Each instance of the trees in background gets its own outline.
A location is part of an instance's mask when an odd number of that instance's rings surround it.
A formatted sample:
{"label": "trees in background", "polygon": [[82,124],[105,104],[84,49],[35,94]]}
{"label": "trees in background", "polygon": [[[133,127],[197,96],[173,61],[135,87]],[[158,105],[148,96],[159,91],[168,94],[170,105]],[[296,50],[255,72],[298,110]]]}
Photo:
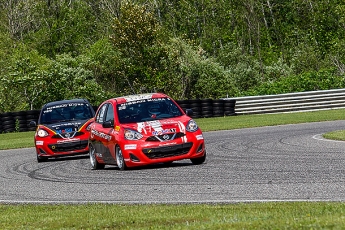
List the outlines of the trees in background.
{"label": "trees in background", "polygon": [[[217,0],[187,0],[183,1],[159,0],[0,0],[0,112],[40,108],[42,104],[52,100],[57,100],[74,97],[85,97],[96,105],[106,98],[127,94],[158,91],[167,93],[176,99],[233,97],[239,95],[248,95],[344,87],[343,78],[345,70],[345,2],[340,0],[333,1],[325,0],[316,1],[306,0],[278,1],[266,0]],[[304,83],[294,87],[283,87],[294,81]]]}

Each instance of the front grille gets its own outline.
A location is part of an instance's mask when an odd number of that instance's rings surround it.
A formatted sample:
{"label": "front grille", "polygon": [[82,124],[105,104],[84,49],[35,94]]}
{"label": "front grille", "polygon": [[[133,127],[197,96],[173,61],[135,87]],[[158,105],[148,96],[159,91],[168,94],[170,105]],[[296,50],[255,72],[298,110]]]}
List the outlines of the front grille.
{"label": "front grille", "polygon": [[151,136],[146,139],[146,141],[160,141],[160,142],[172,140],[183,137],[184,135],[185,137],[185,134],[180,132],[178,133],[174,133],[159,135]]}
{"label": "front grille", "polygon": [[88,140],[82,140],[84,141],[70,142],[65,143],[51,144],[47,146],[54,152],[63,152],[79,150],[84,149],[86,148],[88,144]]}
{"label": "front grille", "polygon": [[83,135],[85,133],[81,132],[69,132],[71,133],[66,133],[56,134],[52,136],[52,138],[57,139],[68,138],[72,138]]}
{"label": "front grille", "polygon": [[141,151],[148,157],[148,158],[153,159],[168,157],[177,156],[185,154],[187,154],[190,150],[193,144],[193,143],[189,142],[191,143],[187,143],[176,145],[167,146],[155,148],[146,148]]}

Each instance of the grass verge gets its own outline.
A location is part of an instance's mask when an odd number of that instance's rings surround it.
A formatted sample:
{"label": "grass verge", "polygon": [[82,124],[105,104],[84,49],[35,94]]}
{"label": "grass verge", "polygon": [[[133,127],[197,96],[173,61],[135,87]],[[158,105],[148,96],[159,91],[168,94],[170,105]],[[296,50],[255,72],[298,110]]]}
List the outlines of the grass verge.
{"label": "grass verge", "polygon": [[3,229],[341,229],[345,224],[345,204],[340,202],[269,202],[265,203],[249,203],[225,204],[159,205],[122,205],[100,204],[76,205],[0,205],[0,228]]}
{"label": "grass verge", "polygon": [[30,147],[34,147],[34,131],[29,131],[31,132],[20,132],[8,133],[0,134],[0,150],[10,149],[23,148]]}
{"label": "grass verge", "polygon": [[[102,204],[74,205],[0,205],[0,229],[343,229],[345,225],[345,203],[341,202],[270,202],[266,203],[209,204],[177,205],[124,205]],[[343,120],[345,110],[329,110],[316,112],[261,115],[252,115],[196,119],[198,124],[204,132],[220,130],[227,130],[243,128],[324,121]],[[29,147],[33,147],[33,132],[0,134],[0,149],[5,149]],[[341,140],[345,140],[345,131],[340,130],[323,135],[327,138]]]}

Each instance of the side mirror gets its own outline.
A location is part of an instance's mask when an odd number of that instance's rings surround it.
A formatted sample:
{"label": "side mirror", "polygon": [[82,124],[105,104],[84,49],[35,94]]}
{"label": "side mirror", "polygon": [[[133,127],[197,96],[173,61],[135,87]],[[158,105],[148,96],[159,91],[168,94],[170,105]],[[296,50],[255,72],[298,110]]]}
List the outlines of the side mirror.
{"label": "side mirror", "polygon": [[38,124],[34,121],[30,121],[29,126],[30,127],[36,127],[37,125]]}
{"label": "side mirror", "polygon": [[193,114],[193,110],[191,109],[186,109],[186,115],[188,116],[192,116]]}
{"label": "side mirror", "polygon": [[114,125],[112,121],[105,121],[104,123],[103,121],[102,127],[105,128],[113,128]]}

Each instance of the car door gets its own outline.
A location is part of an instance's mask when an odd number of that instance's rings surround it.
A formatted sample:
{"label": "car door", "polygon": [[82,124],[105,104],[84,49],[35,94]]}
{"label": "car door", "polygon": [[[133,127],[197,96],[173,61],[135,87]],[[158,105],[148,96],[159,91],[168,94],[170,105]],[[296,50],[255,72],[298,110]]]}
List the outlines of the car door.
{"label": "car door", "polygon": [[115,163],[114,148],[114,109],[113,104],[109,103],[106,109],[105,115],[103,121],[102,129],[102,133],[104,133],[104,137],[102,143],[102,147],[103,159],[106,163],[113,164]]}
{"label": "car door", "polygon": [[103,150],[103,146],[102,142],[103,142],[102,128],[103,130],[102,126],[105,116],[108,105],[107,103],[103,105],[102,105],[98,111],[95,117],[95,121],[92,125],[91,130],[90,140],[94,147],[96,152],[99,153],[103,153],[102,148]]}

